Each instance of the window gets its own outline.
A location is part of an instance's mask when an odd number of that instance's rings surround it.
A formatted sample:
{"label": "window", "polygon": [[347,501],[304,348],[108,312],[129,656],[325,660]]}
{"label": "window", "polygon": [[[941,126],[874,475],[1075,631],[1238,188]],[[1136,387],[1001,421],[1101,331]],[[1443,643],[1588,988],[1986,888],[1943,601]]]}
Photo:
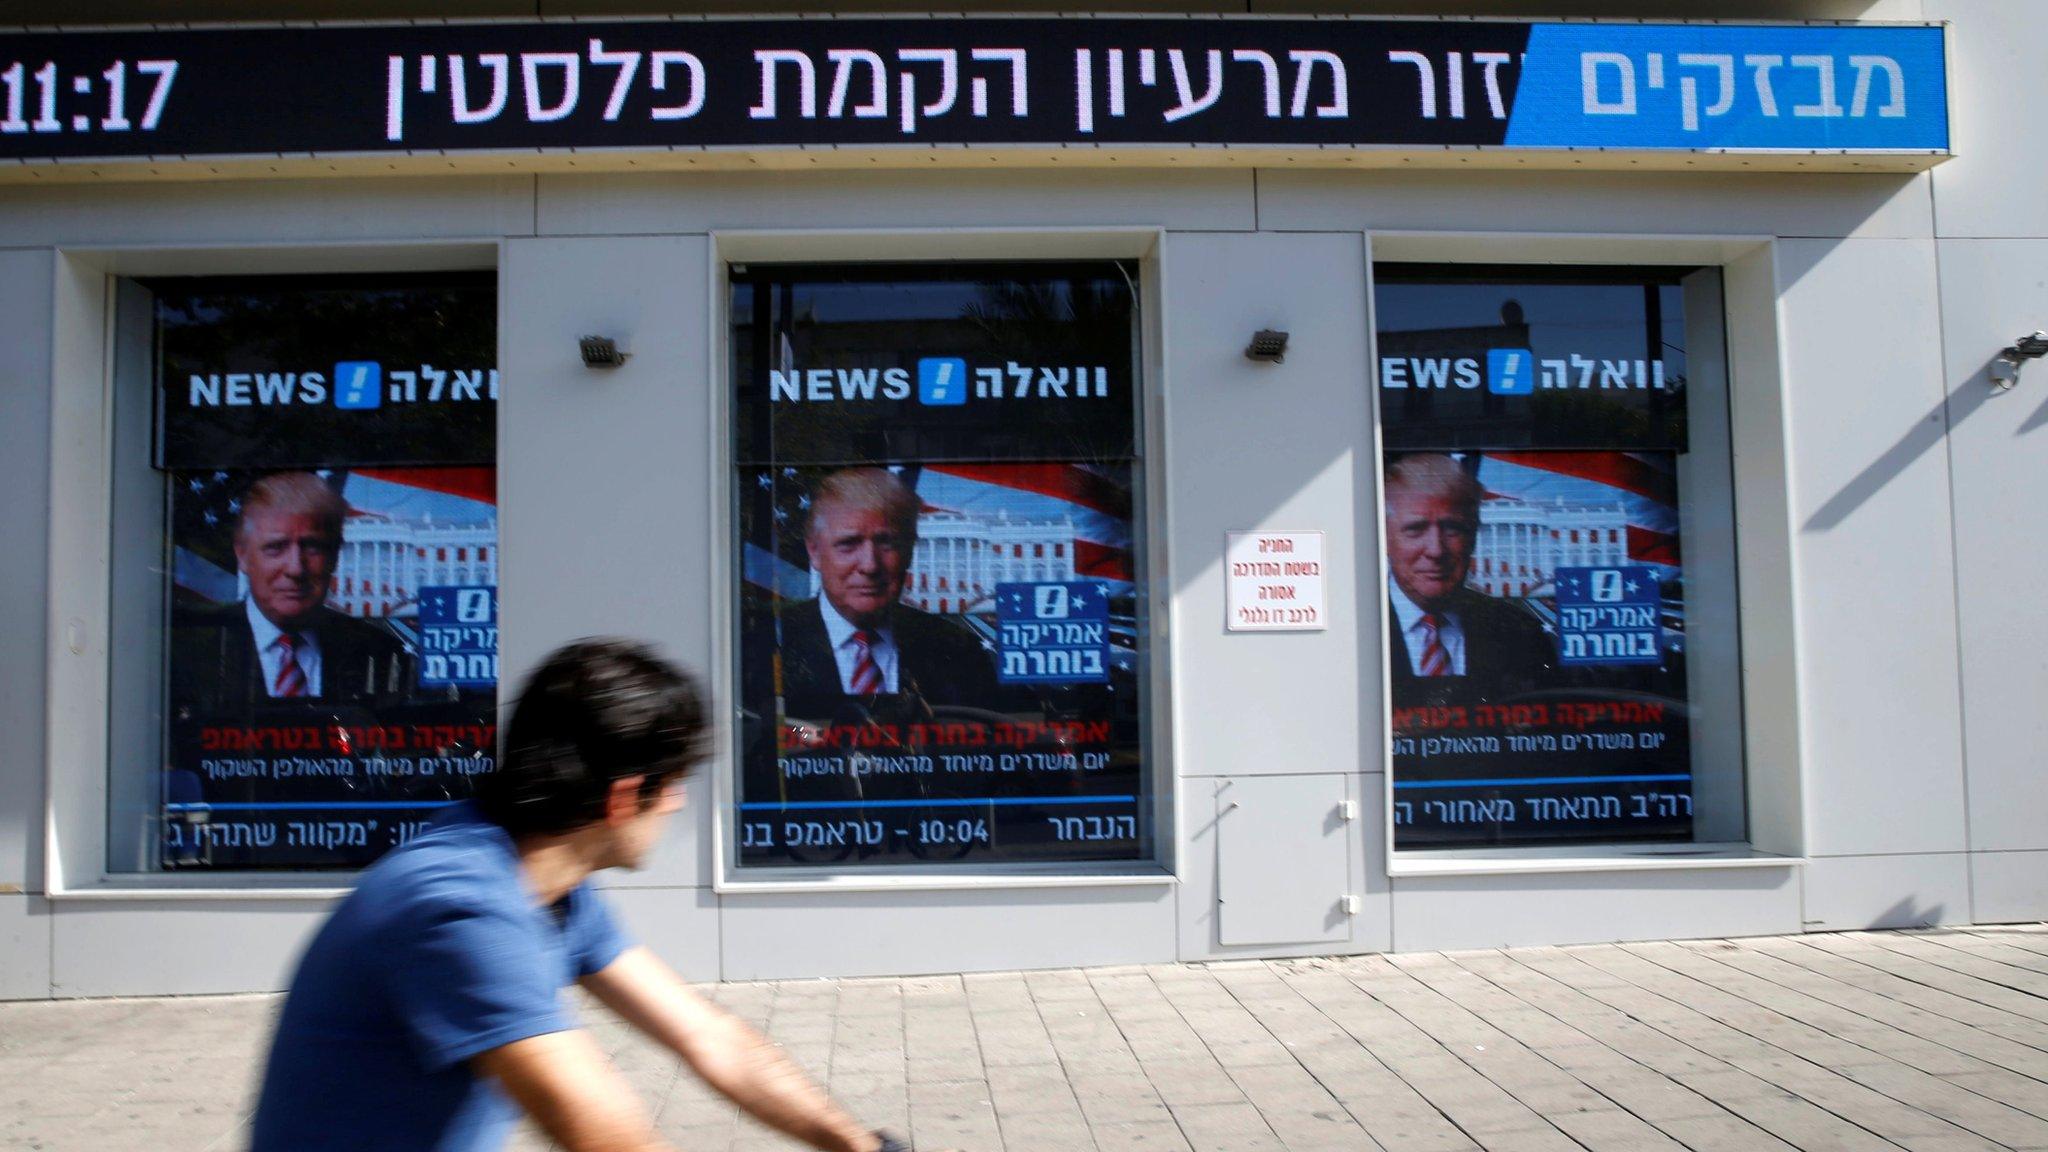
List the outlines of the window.
{"label": "window", "polygon": [[[740,870],[1135,861],[1154,856],[1154,798],[1147,752],[1143,545],[1134,268],[1106,262],[733,267],[731,296],[740,707],[733,849]],[[1043,558],[1049,544],[1073,561],[1059,572],[1031,572],[1025,550]]]}
{"label": "window", "polygon": [[149,380],[116,400],[114,658],[112,672],[107,867],[109,872],[357,869],[405,839],[494,765],[497,660],[495,572],[480,564],[462,574],[425,558],[495,544],[496,287],[491,274],[464,274],[160,279],[122,289],[122,329],[147,328],[150,341],[124,341],[118,355],[149,358],[146,373],[116,359],[120,378]]}
{"label": "window", "polygon": [[[1392,722],[1391,769],[1396,849],[1531,843],[1742,840],[1743,774],[1726,380],[1720,379],[1719,274],[1688,269],[1385,265],[1374,268]],[[1694,341],[1713,341],[1711,355],[1687,355]]]}

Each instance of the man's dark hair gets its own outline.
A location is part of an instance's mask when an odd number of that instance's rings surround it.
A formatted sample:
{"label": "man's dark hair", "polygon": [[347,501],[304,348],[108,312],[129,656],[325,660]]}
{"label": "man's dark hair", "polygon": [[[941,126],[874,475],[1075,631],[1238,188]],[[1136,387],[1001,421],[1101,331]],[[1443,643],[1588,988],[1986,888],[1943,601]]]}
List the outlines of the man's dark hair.
{"label": "man's dark hair", "polygon": [[531,676],[513,709],[497,770],[479,778],[475,800],[485,816],[515,835],[563,833],[600,818],[614,780],[644,774],[640,803],[651,804],[673,779],[685,773],[706,755],[704,700],[692,676],[642,644],[615,638],[588,638],[556,650]]}

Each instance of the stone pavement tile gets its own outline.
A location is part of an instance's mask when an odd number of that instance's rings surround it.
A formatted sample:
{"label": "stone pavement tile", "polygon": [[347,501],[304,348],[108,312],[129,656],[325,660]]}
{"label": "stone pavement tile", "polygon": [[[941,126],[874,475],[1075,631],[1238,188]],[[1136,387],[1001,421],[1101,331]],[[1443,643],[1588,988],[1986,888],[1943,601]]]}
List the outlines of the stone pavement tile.
{"label": "stone pavement tile", "polygon": [[1099,1003],[1094,989],[1083,971],[1068,970],[1035,971],[1026,973],[1024,979],[1034,1002],[1042,1006],[1051,1003],[1084,1002]]}
{"label": "stone pavement tile", "polygon": [[730,1152],[736,1137],[733,1128],[714,1126],[671,1128],[657,1126],[657,1131],[661,1138],[683,1152]]}
{"label": "stone pavement tile", "polygon": [[1224,1067],[1233,1069],[1275,1064],[1289,1065],[1298,1063],[1297,1057],[1281,1041],[1269,1038],[1241,1043],[1226,1043],[1206,1046],[1210,1055]]}
{"label": "stone pavement tile", "polygon": [[2001,1069],[1987,1071],[1944,1076],[1944,1080],[1984,1097],[2004,1103],[2027,1113],[2035,1118],[2048,1119],[2048,1083]]}
{"label": "stone pavement tile", "polygon": [[1272,1066],[1243,1069],[1232,1074],[1239,1088],[1291,1152],[1301,1152],[1309,1148],[1368,1148],[1371,1139],[1336,1099],[1317,1080],[1303,1069]]}
{"label": "stone pavement tile", "polygon": [[[983,1117],[949,1117],[937,1119],[918,1120],[914,1118],[909,1130],[910,1138],[919,1149],[958,1150],[962,1152],[1004,1152],[1004,1141],[994,1115]],[[807,1152],[807,1146],[798,1146],[797,1152]]]}
{"label": "stone pavement tile", "polygon": [[1231,1073],[1213,1059],[1205,1057],[1173,1062],[1146,1063],[1143,1070],[1159,1097],[1170,1106],[1243,1103],[1247,1097]]}
{"label": "stone pavement tile", "polygon": [[1901,1137],[1898,1143],[1910,1152],[2012,1152],[2009,1147],[1972,1134],[1964,1133],[1954,1133],[1950,1135]]}
{"label": "stone pavement tile", "polygon": [[993,1067],[989,1070],[988,1085],[998,1116],[1005,1119],[1040,1113],[1079,1110],[1076,1098],[1066,1076],[1059,1069]]}
{"label": "stone pavement tile", "polygon": [[2048,1147],[2048,1122],[1930,1075],[1900,1066],[1843,1068],[1843,1075],[1902,1103],[2012,1148]]}
{"label": "stone pavement tile", "polygon": [[982,1077],[984,1073],[977,1054],[971,1051],[950,1053],[930,1058],[910,1058],[905,1062],[906,1076],[910,1082],[939,1082]]}
{"label": "stone pavement tile", "polygon": [[1407,1101],[1380,1099],[1365,1101],[1344,1101],[1346,1110],[1374,1141],[1389,1152],[1467,1152],[1478,1147],[1474,1141],[1436,1110],[1419,1099]]}
{"label": "stone pavement tile", "polygon": [[1071,1118],[1058,1114],[1037,1114],[1013,1118],[999,1114],[1000,1132],[1005,1152],[1093,1152],[1097,1147],[1092,1133],[1084,1120],[1077,1115]]}
{"label": "stone pavement tile", "polygon": [[763,1126],[750,1125],[736,1135],[730,1147],[733,1152],[811,1152],[810,1145]]}
{"label": "stone pavement tile", "polygon": [[1190,1152],[1190,1147],[1179,1126],[1170,1119],[1131,1123],[1091,1124],[1091,1132],[1097,1152]]}
{"label": "stone pavement tile", "polygon": [[1854,1123],[1803,1100],[1788,1096],[1746,1096],[1721,1099],[1722,1103],[1733,1113],[1805,1152],[1891,1152],[1897,1145]]}
{"label": "stone pavement tile", "polygon": [[1701,1117],[1659,1121],[1655,1124],[1659,1131],[1679,1141],[1695,1152],[1796,1152],[1794,1146],[1737,1116],[1725,1114],[1717,1117]]}
{"label": "stone pavement tile", "polygon": [[1193,1152],[1286,1152],[1282,1144],[1258,1110],[1249,1104],[1210,1104],[1175,1107],[1172,1112]]}
{"label": "stone pavement tile", "polygon": [[1402,1080],[1362,1050],[1351,1053],[1324,1050],[1303,1055],[1300,1065],[1314,1076],[1320,1085],[1335,1098],[1345,1102],[1397,1094],[1413,1094]]}
{"label": "stone pavement tile", "polygon": [[859,1096],[839,1098],[842,1106],[869,1126],[897,1131],[907,1130],[911,1120],[911,1110],[906,1094]]}
{"label": "stone pavement tile", "polygon": [[1077,1079],[1072,1086],[1078,1103],[1091,1126],[1163,1122],[1172,1119],[1166,1104],[1144,1075],[1113,1075]]}
{"label": "stone pavement tile", "polygon": [[18,1147],[39,1152],[197,1152],[204,1152],[234,1126],[170,1126],[150,1123],[131,1116],[110,1113],[86,1118],[76,1118],[30,1130],[21,1137]]}
{"label": "stone pavement tile", "polygon": [[1553,1124],[1584,1146],[1588,1152],[1682,1152],[1683,1147],[1641,1119],[1620,1110],[1602,1112],[1584,1112],[1565,1114],[1550,1119]]}
{"label": "stone pavement tile", "polygon": [[1553,1126],[1545,1124],[1535,1128],[1476,1134],[1472,1136],[1486,1152],[1584,1152],[1583,1146]]}
{"label": "stone pavement tile", "polygon": [[[1646,1069],[1637,1069],[1588,1076],[1585,1082],[1589,1090],[1638,1117],[1661,1125],[1663,1121],[1724,1116],[1728,1111],[1713,1099],[1692,1088]],[[1572,1101],[1570,1097],[1546,1098],[1540,1101],[1524,1099],[1545,1114],[1574,1110],[1566,1105]]]}

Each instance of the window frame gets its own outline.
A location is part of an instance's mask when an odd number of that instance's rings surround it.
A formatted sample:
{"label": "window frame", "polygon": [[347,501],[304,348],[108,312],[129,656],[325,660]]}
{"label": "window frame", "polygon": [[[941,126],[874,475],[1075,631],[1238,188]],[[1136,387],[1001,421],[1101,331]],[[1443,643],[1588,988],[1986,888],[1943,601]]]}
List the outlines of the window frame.
{"label": "window frame", "polygon": [[113,872],[108,866],[111,701],[112,597],[116,407],[120,390],[135,387],[133,358],[117,362],[117,353],[142,335],[142,348],[150,347],[149,335],[124,330],[120,296],[137,291],[132,281],[155,277],[446,272],[498,272],[503,260],[498,240],[373,244],[315,244],[58,248],[53,261],[51,469],[44,862],[45,895],[51,900],[324,900],[350,892],[356,871]]}
{"label": "window frame", "polygon": [[1041,862],[783,868],[739,867],[736,823],[738,761],[729,738],[706,768],[713,772],[712,886],[713,892],[751,894],[1018,888],[1059,888],[1169,884],[1177,881],[1177,775],[1173,761],[1170,633],[1171,584],[1167,577],[1165,475],[1160,430],[1164,427],[1161,271],[1164,231],[1156,228],[1105,228],[762,231],[713,232],[709,262],[709,372],[715,452],[711,453],[706,486],[712,497],[714,632],[712,668],[714,699],[739,701],[737,625],[737,519],[732,502],[735,416],[730,343],[731,267],[736,264],[882,264],[1123,259],[1140,269],[1137,322],[1139,394],[1137,470],[1143,481],[1144,557],[1147,577],[1146,604],[1152,622],[1147,687],[1151,701],[1144,728],[1154,833],[1151,858],[1087,863]]}
{"label": "window frame", "polygon": [[[1712,267],[1719,269],[1731,463],[1743,727],[1741,769],[1748,839],[1738,841],[1628,842],[1399,849],[1395,846],[1390,622],[1384,595],[1378,598],[1381,693],[1380,742],[1384,862],[1390,878],[1411,878],[1523,873],[1782,867],[1805,862],[1804,767],[1798,705],[1797,616],[1790,559],[1796,534],[1785,489],[1787,411],[1777,310],[1776,244],[1774,237],[1386,231],[1366,235],[1367,355],[1363,384],[1371,390],[1372,506],[1380,508],[1384,439],[1379,413],[1376,266],[1382,264]],[[1375,514],[1375,562],[1383,573],[1389,556],[1383,516]]]}

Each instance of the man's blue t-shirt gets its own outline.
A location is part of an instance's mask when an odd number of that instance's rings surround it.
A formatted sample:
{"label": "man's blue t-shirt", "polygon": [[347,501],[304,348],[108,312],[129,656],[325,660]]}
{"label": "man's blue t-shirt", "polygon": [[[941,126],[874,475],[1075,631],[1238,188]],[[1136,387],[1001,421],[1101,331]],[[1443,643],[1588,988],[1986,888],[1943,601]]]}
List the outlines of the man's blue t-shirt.
{"label": "man's blue t-shirt", "polygon": [[595,892],[583,884],[550,909],[537,905],[522,884],[514,842],[504,830],[464,803],[450,809],[431,829],[370,867],[309,945],[283,1007],[254,1120],[252,1152],[317,1152],[322,1149],[457,1152],[501,1146],[518,1112],[495,1082],[471,1074],[468,1058],[521,1039],[577,1026],[560,993],[571,981],[603,969],[630,945]]}

